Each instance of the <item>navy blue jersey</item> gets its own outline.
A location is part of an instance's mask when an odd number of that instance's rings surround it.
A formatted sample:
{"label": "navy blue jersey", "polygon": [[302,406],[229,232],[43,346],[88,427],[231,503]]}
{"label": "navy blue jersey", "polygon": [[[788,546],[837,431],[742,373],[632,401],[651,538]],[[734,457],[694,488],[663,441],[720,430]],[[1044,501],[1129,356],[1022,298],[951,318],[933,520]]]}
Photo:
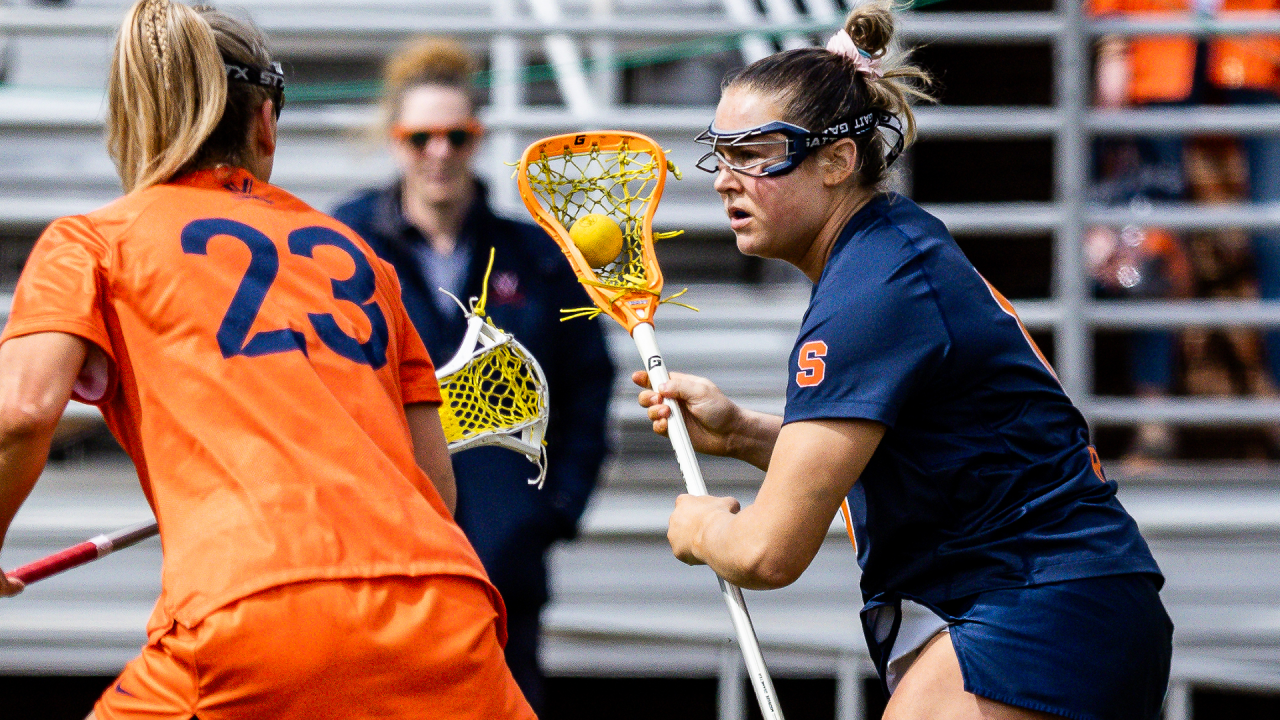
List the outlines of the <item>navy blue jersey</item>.
{"label": "navy blue jersey", "polygon": [[813,294],[792,356],[784,422],[838,418],[870,419],[887,425],[886,434],[847,498],[866,598],[891,590],[937,603],[989,590],[1124,573],[1160,573],[1136,525],[1115,497],[1115,484],[1105,479],[1084,423],[1009,305],[972,267],[941,222],[904,197],[892,194],[877,197],[852,217],[839,237]]}

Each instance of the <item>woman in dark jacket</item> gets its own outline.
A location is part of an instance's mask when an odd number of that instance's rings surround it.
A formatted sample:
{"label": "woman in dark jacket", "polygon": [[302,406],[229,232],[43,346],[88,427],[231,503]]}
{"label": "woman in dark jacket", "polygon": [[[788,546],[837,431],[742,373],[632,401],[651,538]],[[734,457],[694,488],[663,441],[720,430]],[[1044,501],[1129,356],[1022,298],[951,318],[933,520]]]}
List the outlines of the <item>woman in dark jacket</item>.
{"label": "woman in dark jacket", "polygon": [[391,187],[366,191],[336,209],[333,215],[359,233],[399,274],[406,309],[434,359],[442,363],[455,352],[466,328],[461,309],[440,287],[463,299],[480,295],[490,247],[496,250],[487,303],[488,315],[533,352],[547,375],[552,408],[547,438],[548,474],[541,492],[525,482],[537,471],[522,456],[495,448],[478,448],[452,457],[458,489],[457,518],[507,604],[509,632],[507,662],[533,708],[542,709],[543,681],[537,658],[540,611],[548,599],[545,554],[554,541],[573,537],[606,453],[605,426],[614,371],[599,322],[583,319],[561,322],[559,309],[590,304],[554,242],[534,224],[498,217],[488,205],[485,189],[469,169],[482,134],[471,89],[474,62],[463,47],[451,41],[425,40],[411,45],[391,59],[386,69],[384,102],[391,150],[402,174]]}

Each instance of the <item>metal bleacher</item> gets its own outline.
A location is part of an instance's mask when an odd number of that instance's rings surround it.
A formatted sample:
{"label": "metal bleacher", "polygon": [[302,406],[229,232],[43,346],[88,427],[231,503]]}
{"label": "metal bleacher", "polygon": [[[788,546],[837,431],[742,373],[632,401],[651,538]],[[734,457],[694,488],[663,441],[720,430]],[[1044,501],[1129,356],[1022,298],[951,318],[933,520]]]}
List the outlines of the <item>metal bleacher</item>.
{"label": "metal bleacher", "polygon": [[[712,117],[717,77],[689,72],[700,83],[680,105],[644,105],[622,98],[619,66],[639,53],[712,40],[747,60],[824,37],[844,13],[835,0],[302,0],[242,0],[285,58],[296,63],[368,64],[418,32],[459,34],[486,55],[492,81],[483,115],[490,132],[476,168],[488,179],[499,207],[523,215],[507,165],[529,141],[556,132],[607,126],[639,130],[657,138],[680,167],[691,170],[699,151],[687,140]],[[1280,227],[1280,208],[1239,206],[1108,209],[1086,204],[1088,144],[1094,135],[1163,131],[1280,132],[1280,115],[1261,110],[1091,111],[1088,107],[1088,47],[1099,33],[1280,31],[1280,19],[1260,15],[1211,27],[1175,18],[1148,22],[1084,21],[1077,3],[1061,0],[1057,12],[905,12],[902,31],[909,42],[1049,43],[1055,48],[1056,104],[1047,107],[921,108],[924,138],[1053,138],[1055,145],[1054,202],[930,206],[956,234],[1021,235],[1048,231],[1054,238],[1054,285],[1051,299],[1016,303],[1029,326],[1054,333],[1056,366],[1069,393],[1094,424],[1120,424],[1155,418],[1186,424],[1239,424],[1280,419],[1279,401],[1172,399],[1149,403],[1096,396],[1092,390],[1090,333],[1099,328],[1280,325],[1280,306],[1255,302],[1099,302],[1091,299],[1078,252],[1085,225],[1137,222],[1181,228]],[[665,547],[665,519],[682,481],[665,440],[652,435],[625,379],[616,390],[612,424],[616,451],[577,541],[554,550],[554,599],[546,614],[546,669],[558,675],[720,677],[719,717],[742,718],[749,703],[733,636],[709,570],[678,564]],[[1191,719],[1191,691],[1203,687],[1280,691],[1280,480],[1269,468],[1202,464],[1170,465],[1142,477],[1121,478],[1121,498],[1134,514],[1169,578],[1163,595],[1177,626],[1173,682],[1165,716],[1171,720]],[[119,184],[101,142],[103,85],[111,35],[126,4],[123,0],[80,0],[59,5],[0,2],[0,256],[14,253],[53,217],[86,211],[117,197]],[[0,602],[0,674],[111,674],[136,653],[159,584],[160,546],[155,541],[34,586],[17,599]],[[783,282],[754,285],[698,283],[687,296],[703,312],[663,309],[658,340],[673,368],[707,375],[752,408],[781,410],[786,358],[807,299],[807,286]],[[777,676],[836,678],[838,718],[863,718],[862,680],[871,674],[858,624],[857,567],[843,529],[835,527],[813,565],[792,588],[747,596],[767,660]],[[86,537],[144,519],[150,514],[130,466],[119,461],[72,461],[52,465],[11,528],[0,563],[9,568]],[[394,171],[380,144],[365,139],[377,116],[369,102],[294,103],[281,118],[282,139],[273,180],[322,209],[355,188],[387,182]],[[669,183],[656,222],[660,229],[724,230],[723,213],[705,178]],[[705,457],[703,468],[713,492],[749,499],[761,473],[737,463]],[[638,365],[631,339],[610,326],[611,352],[623,371]],[[545,63],[552,71],[543,87],[525,81],[527,67]],[[94,423],[97,411],[73,403],[68,413],[76,422]]]}

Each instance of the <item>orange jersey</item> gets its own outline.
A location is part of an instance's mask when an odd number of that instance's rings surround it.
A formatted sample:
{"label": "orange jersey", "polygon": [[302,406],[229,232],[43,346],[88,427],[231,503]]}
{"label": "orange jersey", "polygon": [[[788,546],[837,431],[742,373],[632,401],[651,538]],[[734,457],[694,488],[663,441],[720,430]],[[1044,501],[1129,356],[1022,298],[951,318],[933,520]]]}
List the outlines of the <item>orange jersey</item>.
{"label": "orange jersey", "polygon": [[290,195],[237,168],[197,172],[129,195],[89,215],[63,218],[49,225],[34,249],[15,292],[10,320],[0,340],[47,330],[74,334],[100,347],[111,361],[101,398],[79,385],[78,397],[100,405],[111,429],[132,458],[160,527],[164,554],[163,591],[156,611],[191,628],[216,608],[266,588],[302,580],[390,576],[457,575],[488,581],[480,562],[428,478],[416,464],[403,405],[441,402],[432,362],[403,308],[396,276],[353,231]]}
{"label": "orange jersey", "polygon": [[[1195,64],[1195,40],[1187,37],[1140,36],[1130,38],[1130,101],[1137,103],[1184,100],[1191,94]],[[1280,91],[1280,38],[1272,36],[1221,36],[1210,41],[1207,69],[1209,81],[1216,87],[1231,89],[1247,88]],[[1192,11],[1193,0],[1090,0],[1088,7],[1095,14],[1169,15],[1174,14],[1186,15]],[[1221,0],[1220,16],[1229,17],[1232,13],[1274,11],[1280,10],[1280,0]]]}

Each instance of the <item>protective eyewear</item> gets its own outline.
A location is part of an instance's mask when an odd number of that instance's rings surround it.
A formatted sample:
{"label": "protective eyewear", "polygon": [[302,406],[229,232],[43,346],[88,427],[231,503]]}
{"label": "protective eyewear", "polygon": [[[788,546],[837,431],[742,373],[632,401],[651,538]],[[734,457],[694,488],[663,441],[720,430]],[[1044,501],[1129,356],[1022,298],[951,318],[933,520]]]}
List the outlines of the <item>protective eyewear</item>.
{"label": "protective eyewear", "polygon": [[901,125],[895,116],[873,109],[850,122],[839,123],[819,132],[811,132],[804,128],[790,123],[775,121],[748,130],[727,132],[716,129],[714,123],[694,139],[696,143],[711,146],[712,150],[703,156],[695,165],[702,171],[718,174],[722,166],[741,174],[752,177],[775,177],[787,174],[796,167],[814,150],[843,138],[856,138],[884,128],[897,135],[895,141],[886,158],[886,167],[892,164],[902,152],[904,141]]}
{"label": "protective eyewear", "polygon": [[400,140],[408,144],[418,151],[423,151],[435,136],[443,136],[447,141],[452,149],[459,150],[470,144],[482,134],[483,130],[479,123],[471,122],[464,125],[443,127],[411,128],[397,125],[393,130],[393,135]]}

